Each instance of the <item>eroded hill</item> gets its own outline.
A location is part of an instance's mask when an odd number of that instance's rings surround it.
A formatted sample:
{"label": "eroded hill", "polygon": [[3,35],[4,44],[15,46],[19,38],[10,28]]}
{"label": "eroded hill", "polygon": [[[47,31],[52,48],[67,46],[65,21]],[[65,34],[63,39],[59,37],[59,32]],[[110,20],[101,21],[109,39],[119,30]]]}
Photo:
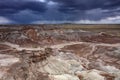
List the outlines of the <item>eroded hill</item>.
{"label": "eroded hill", "polygon": [[50,28],[44,27],[33,27],[29,26],[31,27],[1,27],[0,30],[0,80],[120,80],[120,35],[119,37],[120,30],[118,29],[109,29],[109,31],[106,29],[98,29],[94,30],[82,29],[71,29],[73,28],[68,29],[54,26],[50,26]]}

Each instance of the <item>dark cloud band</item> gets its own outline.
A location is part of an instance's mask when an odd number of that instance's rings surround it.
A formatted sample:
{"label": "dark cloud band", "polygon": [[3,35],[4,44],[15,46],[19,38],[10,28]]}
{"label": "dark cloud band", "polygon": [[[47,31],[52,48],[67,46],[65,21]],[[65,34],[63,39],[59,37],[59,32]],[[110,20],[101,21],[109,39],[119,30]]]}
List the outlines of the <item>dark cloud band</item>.
{"label": "dark cloud band", "polygon": [[3,0],[5,1],[0,1],[0,14],[11,14],[16,13],[23,10],[30,10],[38,12],[45,12],[47,8],[46,9],[46,4],[44,3],[39,2],[35,1],[25,1],[21,0],[23,1],[19,0],[11,0],[13,1],[7,0]]}
{"label": "dark cloud band", "polygon": [[0,0],[0,16],[4,17],[10,20],[12,20],[18,23],[21,23],[26,24],[31,23],[37,21],[70,21],[87,20],[94,20],[92,21],[98,20],[96,21],[102,20],[108,17],[120,16],[120,0]]}

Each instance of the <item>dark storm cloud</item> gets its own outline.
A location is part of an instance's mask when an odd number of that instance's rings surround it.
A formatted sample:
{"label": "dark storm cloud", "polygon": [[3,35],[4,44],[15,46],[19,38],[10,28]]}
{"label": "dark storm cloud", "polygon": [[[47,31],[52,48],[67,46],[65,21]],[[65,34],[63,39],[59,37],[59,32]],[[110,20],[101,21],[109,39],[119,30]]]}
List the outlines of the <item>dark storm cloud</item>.
{"label": "dark storm cloud", "polygon": [[59,11],[64,12],[72,12],[76,11],[87,10],[99,8],[104,9],[113,9],[117,7],[120,7],[120,0],[52,0],[59,3],[60,4],[59,9]]}
{"label": "dark storm cloud", "polygon": [[[26,24],[34,22],[45,21],[63,21],[61,22],[68,21],[75,21],[86,20],[99,21],[105,19],[110,19],[109,17],[116,17],[118,19],[120,15],[120,0],[0,0],[0,20],[4,19],[4,22],[6,19],[6,22],[11,21],[9,22],[14,22],[22,24]],[[116,18],[112,18],[114,19]]]}
{"label": "dark storm cloud", "polygon": [[11,14],[19,12],[23,10],[30,10],[38,12],[44,12],[46,10],[46,6],[45,3],[43,3],[35,1],[19,0],[1,0],[0,3],[0,14]]}

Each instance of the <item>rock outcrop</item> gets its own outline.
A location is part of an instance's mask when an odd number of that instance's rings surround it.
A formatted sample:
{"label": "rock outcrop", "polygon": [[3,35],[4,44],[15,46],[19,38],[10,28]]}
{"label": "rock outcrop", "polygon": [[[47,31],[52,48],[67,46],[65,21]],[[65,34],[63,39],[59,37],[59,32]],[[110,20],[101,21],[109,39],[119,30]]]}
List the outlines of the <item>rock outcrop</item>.
{"label": "rock outcrop", "polygon": [[[54,29],[49,27],[49,31],[46,26],[44,29],[43,29],[39,27],[30,28],[22,27],[23,28],[18,28],[10,29],[8,28],[0,29],[0,80],[120,80],[120,36],[112,34],[113,33],[109,34],[106,32],[95,32],[80,30],[76,30],[72,29],[64,30],[63,29],[59,30],[58,29],[54,30]],[[117,34],[119,34],[119,30]]]}

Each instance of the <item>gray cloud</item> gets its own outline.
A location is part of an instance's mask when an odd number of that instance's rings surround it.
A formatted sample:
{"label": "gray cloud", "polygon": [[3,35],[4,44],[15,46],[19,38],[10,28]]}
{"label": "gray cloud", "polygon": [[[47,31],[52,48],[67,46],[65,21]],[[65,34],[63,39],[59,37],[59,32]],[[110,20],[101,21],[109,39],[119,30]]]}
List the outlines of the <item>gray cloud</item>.
{"label": "gray cloud", "polygon": [[[8,19],[9,20],[14,21],[18,24],[28,24],[34,22],[46,22],[53,21],[53,22],[57,21],[61,22],[68,21],[70,22],[75,21],[84,21],[88,20],[97,21],[97,22],[107,18],[112,17],[120,16],[120,0],[86,0],[1,0],[0,3],[0,16],[1,16]],[[118,22],[120,21],[119,19]]]}

